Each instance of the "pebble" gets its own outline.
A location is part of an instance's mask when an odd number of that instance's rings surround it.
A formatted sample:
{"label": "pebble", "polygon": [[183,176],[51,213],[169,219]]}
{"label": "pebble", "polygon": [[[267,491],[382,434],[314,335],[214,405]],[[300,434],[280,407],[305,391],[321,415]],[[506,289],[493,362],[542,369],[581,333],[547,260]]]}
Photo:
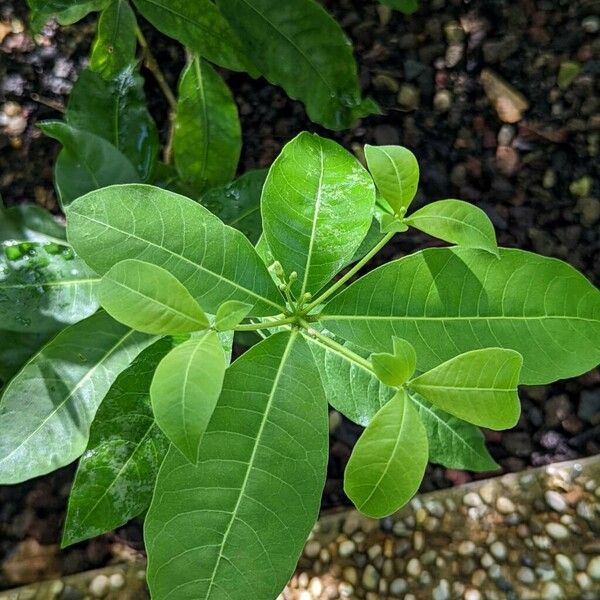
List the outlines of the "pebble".
{"label": "pebble", "polygon": [[497,137],[498,145],[503,146],[507,146],[511,143],[514,138],[515,134],[515,130],[513,126],[504,123],[500,129]]}
{"label": "pebble", "polygon": [[600,18],[596,16],[592,15],[592,16],[585,17],[582,21],[581,25],[583,30],[587,33],[592,34],[598,33],[600,29]]}
{"label": "pebble", "polygon": [[575,578],[578,585],[580,589],[585,590],[590,589],[592,585],[592,582],[589,576],[585,572],[581,572],[576,574]]}
{"label": "pebble", "polygon": [[563,525],[559,523],[548,523],[545,527],[546,532],[555,540],[563,540],[567,538],[570,534],[568,529]]}
{"label": "pebble", "polygon": [[496,508],[500,513],[505,514],[509,514],[515,512],[515,506],[513,502],[509,499],[503,496],[502,496],[497,499],[496,504]]}
{"label": "pebble", "polygon": [[556,566],[557,570],[561,573],[562,577],[568,581],[571,581],[573,578],[573,574],[574,570],[572,561],[566,555],[558,553],[555,557]]}
{"label": "pebble", "polygon": [[319,554],[321,547],[319,542],[315,540],[311,540],[305,545],[304,554],[309,558],[316,558]]}
{"label": "pebble", "polygon": [[460,543],[458,547],[458,553],[462,556],[470,556],[474,554],[476,550],[475,544],[472,541],[468,540]]}
{"label": "pebble", "polygon": [[482,597],[480,592],[478,590],[474,589],[470,589],[465,592],[464,596],[464,600],[481,600]]}
{"label": "pebble", "polygon": [[408,111],[412,111],[419,107],[420,101],[420,91],[418,87],[412,84],[403,83],[398,94],[398,102],[401,107]]}
{"label": "pebble", "polygon": [[97,598],[101,598],[105,596],[108,592],[110,587],[110,582],[109,578],[105,575],[99,575],[93,578],[89,586],[89,590],[92,595]]}
{"label": "pebble", "polygon": [[565,597],[562,589],[557,583],[553,582],[546,582],[543,586],[541,592],[543,600],[558,600]]}
{"label": "pebble", "polygon": [[408,563],[406,567],[406,573],[412,577],[417,577],[421,574],[422,570],[422,566],[420,562],[417,558],[412,558]]}
{"label": "pebble", "polygon": [[399,578],[395,578],[392,582],[390,586],[390,593],[395,596],[399,597],[407,591],[408,585],[405,579]]}
{"label": "pebble", "polygon": [[356,548],[356,544],[351,540],[346,540],[341,542],[338,549],[338,553],[340,557],[346,558],[350,556],[355,552]]}
{"label": "pebble", "polygon": [[466,506],[473,507],[477,507],[482,506],[483,502],[480,496],[475,492],[469,492],[463,496],[463,502]]}
{"label": "pebble", "polygon": [[490,551],[493,556],[498,560],[503,561],[507,558],[507,549],[505,545],[499,541],[495,541],[490,547]]}
{"label": "pebble", "polygon": [[370,564],[365,567],[362,579],[362,583],[365,589],[369,590],[373,590],[377,589],[379,582],[380,578],[379,574],[375,568]]}
{"label": "pebble", "polygon": [[445,579],[441,579],[439,583],[433,590],[432,599],[435,600],[449,600],[451,596],[450,595],[450,586],[449,582]]}
{"label": "pebble", "polygon": [[435,95],[433,101],[433,105],[435,110],[440,113],[445,113],[451,108],[452,104],[452,95],[450,91],[446,90],[439,90]]}
{"label": "pebble", "polygon": [[547,490],[544,495],[546,502],[550,508],[557,512],[564,512],[567,508],[567,504],[562,495],[554,490]]}
{"label": "pebble", "polygon": [[481,560],[481,564],[485,569],[489,568],[494,564],[494,560],[492,556],[488,553],[487,552],[482,556]]}
{"label": "pebble", "polygon": [[355,587],[350,584],[346,582],[340,582],[338,586],[338,590],[339,594],[342,598],[349,598],[353,596],[355,589],[353,588]]}
{"label": "pebble", "polygon": [[353,567],[346,567],[343,571],[343,576],[345,580],[349,583],[355,586],[358,582],[358,575],[357,570]]}
{"label": "pebble", "polygon": [[584,502],[579,502],[576,508],[576,512],[578,516],[588,521],[592,521],[595,517],[594,511],[591,505]]}
{"label": "pebble", "polygon": [[528,585],[535,583],[535,574],[533,570],[528,567],[523,566],[518,569],[517,574],[517,579],[523,583]]}
{"label": "pebble", "polygon": [[597,556],[590,560],[587,569],[587,573],[592,579],[596,581],[600,581],[600,556]]}

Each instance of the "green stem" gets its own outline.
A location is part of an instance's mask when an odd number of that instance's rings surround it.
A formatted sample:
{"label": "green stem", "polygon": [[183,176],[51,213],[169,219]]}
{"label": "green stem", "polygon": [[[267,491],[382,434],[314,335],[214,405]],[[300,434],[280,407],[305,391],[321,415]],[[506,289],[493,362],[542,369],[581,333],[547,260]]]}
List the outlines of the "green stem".
{"label": "green stem", "polygon": [[297,321],[297,316],[292,316],[287,318],[271,321],[265,321],[258,323],[253,323],[249,324],[239,325],[234,328],[234,331],[254,331],[264,329],[268,329],[284,325],[293,323]]}
{"label": "green stem", "polygon": [[305,313],[307,313],[318,305],[322,303],[334,293],[359,271],[364,266],[390,241],[395,234],[395,232],[391,232],[386,234],[378,244],[373,248],[359,261],[344,275],[322,294],[318,297],[305,308]]}

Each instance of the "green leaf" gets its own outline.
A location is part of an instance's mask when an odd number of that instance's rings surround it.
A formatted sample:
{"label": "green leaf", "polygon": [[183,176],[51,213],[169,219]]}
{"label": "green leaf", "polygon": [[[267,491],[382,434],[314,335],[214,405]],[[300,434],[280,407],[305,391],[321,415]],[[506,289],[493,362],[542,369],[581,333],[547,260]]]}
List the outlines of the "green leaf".
{"label": "green leaf", "polygon": [[[326,473],[327,453],[327,407],[310,351],[305,341],[295,331],[273,335],[253,347],[233,363],[226,374],[222,393],[201,445],[198,465],[191,464],[172,447],[160,470],[155,491],[145,524],[145,540],[148,553],[148,579],[152,597],[159,600],[176,594],[177,598],[246,600],[276,598],[293,572],[307,537],[317,517]],[[173,539],[177,541],[177,554],[173,552]]]}
{"label": "green leaf", "polygon": [[380,0],[381,3],[391,7],[392,8],[400,11],[406,14],[412,14],[418,10],[419,6],[419,0]]}
{"label": "green leaf", "polygon": [[204,312],[183,284],[166,270],[156,265],[133,259],[127,259],[116,264],[103,276],[98,289],[99,299],[104,309],[115,319],[136,330],[151,334],[177,334],[188,333],[208,328],[209,322]]}
{"label": "green leaf", "polygon": [[36,354],[5,388],[0,405],[0,484],[15,484],[48,473],[68,464],[80,456],[86,447],[90,426],[99,405],[116,378],[142,350],[154,341],[152,337],[126,328],[102,311],[63,330]]}
{"label": "green leaf", "polygon": [[254,67],[246,56],[240,41],[215,5],[211,0],[195,0],[191,2],[187,0],[134,0],[134,4],[142,15],[160,31],[170,37],[176,39],[184,45],[208,60],[221,66],[233,70],[254,72]]}
{"label": "green leaf", "polygon": [[227,185],[209,190],[202,198],[201,203],[225,223],[241,231],[253,244],[257,243],[262,232],[262,222],[260,210],[260,202],[262,190],[267,174],[267,169],[249,171],[237,179]]}
{"label": "green leaf", "polygon": [[473,424],[495,430],[509,429],[517,424],[520,415],[521,407],[517,389],[522,362],[521,354],[513,350],[498,348],[487,348],[463,353],[411,380],[408,384],[409,389],[415,391],[442,410]]}
{"label": "green leaf", "polygon": [[111,531],[144,512],[149,506],[158,470],[169,446],[168,441],[155,423],[150,404],[149,390],[155,367],[172,346],[171,342],[165,339],[154,344],[142,352],[132,364],[118,376],[99,408],[91,428],[89,440],[85,453],[81,457],[69,499],[62,543],[63,547]]}
{"label": "green leaf", "polygon": [[135,258],[167,268],[188,290],[206,311],[214,314],[224,301],[235,300],[252,304],[252,316],[267,316],[282,312],[282,298],[263,263],[247,239],[239,232],[225,225],[205,208],[186,198],[171,192],[145,185],[111,186],[89,194],[73,203],[68,212],[68,237],[79,255],[99,273],[104,274],[116,263],[129,258]]}
{"label": "green leaf", "polygon": [[33,333],[56,331],[65,325],[74,323],[94,313],[99,306],[95,296],[95,284],[99,279],[73,252],[69,247],[52,243],[44,244],[34,242],[8,243],[0,245],[0,322],[3,329]]}
{"label": "green leaf", "polygon": [[47,121],[43,123],[38,123],[38,127],[47,135],[61,142],[63,146],[55,165],[54,174],[55,184],[61,205],[64,209],[75,199],[91,191],[116,183],[130,183],[139,181],[139,176],[131,162],[114,146],[105,139],[94,134],[76,129],[64,123],[56,121]]}
{"label": "green leaf", "polygon": [[583,276],[564,262],[513,249],[500,249],[500,260],[485,251],[462,248],[439,248],[426,250],[387,264],[371,272],[338,294],[324,309],[323,324],[337,335],[373,352],[390,351],[392,334],[405,339],[415,346],[417,354],[417,368],[423,372],[465,351],[488,347],[512,348],[520,353],[524,360],[521,383],[542,384],[579,375],[595,367],[600,361],[600,292]]}
{"label": "green leaf", "polygon": [[52,335],[51,333],[47,333],[27,334],[22,332],[4,331],[0,330],[0,391],[17,372],[22,368],[23,364],[45,344]]}
{"label": "green leaf", "polygon": [[383,199],[388,203],[396,215],[403,216],[416,194],[419,181],[419,166],[416,158],[410,150],[401,146],[375,146],[365,145],[365,155],[369,170]]}
{"label": "green leaf", "polygon": [[34,32],[39,32],[46,23],[52,18],[56,18],[60,25],[70,25],[78,21],[91,12],[99,11],[105,8],[112,0],[27,0],[31,11],[30,19],[32,28]]}
{"label": "green leaf", "polygon": [[[144,91],[144,81],[133,64],[129,64],[121,71],[108,80],[90,69],[82,70],[69,98],[65,117],[67,124],[74,128],[94,134],[105,139],[126,156],[136,169],[141,179],[147,179],[155,163],[159,145],[158,135],[155,123],[148,111]],[[116,179],[107,183],[120,183]]]}
{"label": "green leaf", "polygon": [[486,250],[497,256],[498,252],[496,237],[493,225],[484,211],[473,205],[463,201],[450,199],[430,203],[403,220],[406,224],[442,240],[461,246]]}
{"label": "green leaf", "polygon": [[66,241],[66,235],[65,228],[46,210],[34,204],[22,204],[4,209],[0,208],[0,242],[13,241],[51,242],[62,244]]}
{"label": "green leaf", "polygon": [[174,348],[160,363],[154,376],[150,390],[153,411],[158,425],[173,444],[192,463],[198,462],[200,444],[221,393],[226,366],[225,355],[216,332],[210,331],[200,337],[194,338]]}
{"label": "green leaf", "polygon": [[136,29],[137,23],[135,15],[127,0],[113,0],[101,13],[98,23],[96,36],[93,45],[90,58],[90,68],[99,73],[106,79],[111,79],[121,72],[136,59]]}
{"label": "green leaf", "polygon": [[499,468],[497,464],[490,455],[485,445],[485,439],[478,427],[457,418],[439,409],[416,393],[409,394],[416,407],[427,433],[429,450],[429,461],[453,469],[464,469],[478,472],[493,471]]}
{"label": "green leaf", "polygon": [[403,385],[414,373],[416,366],[416,354],[412,345],[405,340],[393,336],[393,353],[377,353],[371,355],[371,361],[375,372],[378,378],[386,385],[396,387]]}
{"label": "green leaf", "polygon": [[216,313],[215,328],[220,331],[225,331],[233,329],[237,325],[247,316],[251,308],[251,305],[236,301],[228,301],[221,305]]}
{"label": "green leaf", "polygon": [[236,104],[227,85],[209,64],[195,56],[183,73],[180,81],[173,146],[175,164],[180,177],[187,183],[191,184],[199,194],[207,189],[229,182],[235,175],[241,151],[241,128]]}
{"label": "green leaf", "polygon": [[242,40],[249,56],[268,80],[272,83],[281,86],[291,98],[303,101],[310,119],[331,129],[343,129],[349,127],[355,120],[378,110],[374,102],[361,100],[359,82],[351,44],[336,21],[315,0],[287,0],[283,3],[270,0],[217,0],[217,5]]}
{"label": "green leaf", "polygon": [[422,480],[428,460],[428,445],[426,432],[416,409],[405,390],[400,390],[375,416],[356,443],[346,469],[344,479],[344,491],[360,511],[373,518],[382,518],[393,513],[409,501],[417,491]]}
{"label": "green leaf", "polygon": [[264,185],[261,203],[265,238],[273,254],[281,263],[288,276],[293,270],[298,273],[297,287],[300,296],[306,292],[316,292],[351,259],[370,227],[375,203],[375,191],[370,177],[358,160],[335,142],[304,132],[287,144],[272,166]]}

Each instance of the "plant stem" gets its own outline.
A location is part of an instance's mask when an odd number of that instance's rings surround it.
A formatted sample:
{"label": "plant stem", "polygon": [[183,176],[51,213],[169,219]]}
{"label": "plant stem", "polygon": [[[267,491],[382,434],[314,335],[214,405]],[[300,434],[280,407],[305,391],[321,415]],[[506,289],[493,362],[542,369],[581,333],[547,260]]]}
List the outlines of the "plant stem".
{"label": "plant stem", "polygon": [[378,244],[373,248],[346,273],[322,294],[318,297],[305,308],[305,312],[307,313],[315,307],[322,303],[340,288],[377,254],[391,239],[395,234],[395,232],[391,232],[386,234]]}
{"label": "plant stem", "polygon": [[296,316],[289,317],[272,321],[265,321],[258,323],[254,323],[239,325],[234,328],[234,331],[254,331],[264,329],[269,329],[274,327],[278,327],[282,325],[291,324],[297,320]]}

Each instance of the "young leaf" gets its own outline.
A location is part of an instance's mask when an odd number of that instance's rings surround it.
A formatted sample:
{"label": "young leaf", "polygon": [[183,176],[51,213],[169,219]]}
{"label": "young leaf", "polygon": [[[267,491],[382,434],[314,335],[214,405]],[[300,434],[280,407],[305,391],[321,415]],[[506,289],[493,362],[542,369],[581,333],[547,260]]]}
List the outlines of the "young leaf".
{"label": "young leaf", "polygon": [[241,150],[241,128],[236,104],[227,85],[209,64],[195,56],[183,73],[179,85],[179,96],[177,108],[173,146],[174,158],[178,173],[183,180],[193,186],[198,193],[203,192],[207,189],[226,183],[232,179],[236,172]]}
{"label": "young leaf", "polygon": [[263,191],[261,205],[265,238],[274,256],[281,262],[288,276],[293,270],[298,273],[297,287],[300,296],[306,292],[317,292],[354,254],[370,227],[375,203],[375,190],[370,177],[358,160],[335,142],[304,132],[287,144],[270,169]]}
{"label": "young leaf", "polygon": [[63,146],[56,162],[54,171],[55,185],[61,205],[64,209],[75,199],[89,192],[112,184],[137,182],[140,178],[136,170],[129,160],[114,146],[103,138],[91,133],[73,128],[65,123],[54,121],[47,121],[43,123],[38,123],[38,127],[47,135],[60,141]]}
{"label": "young leaf", "polygon": [[375,146],[365,145],[365,155],[369,170],[383,199],[388,203],[396,215],[403,216],[416,194],[419,181],[419,166],[416,158],[410,150],[401,146]]}
{"label": "young leaf", "polygon": [[269,81],[284,88],[288,95],[303,102],[310,119],[331,129],[343,129],[349,127],[355,120],[378,110],[374,102],[361,100],[357,68],[353,58],[351,45],[337,22],[314,0],[287,0],[283,3],[270,0],[217,0],[217,5],[242,40],[249,56]]}
{"label": "young leaf", "polygon": [[66,234],[65,227],[58,222],[48,211],[34,204],[22,204],[5,209],[0,208],[0,242],[13,241],[51,242],[61,244],[66,243]]}
{"label": "young leaf", "polygon": [[59,24],[64,25],[70,25],[78,21],[91,12],[103,10],[112,0],[27,0],[31,11],[30,19],[32,28],[34,32],[39,32],[50,18],[56,18]]}
{"label": "young leaf", "polygon": [[478,472],[493,471],[499,468],[497,464],[490,455],[485,445],[485,439],[479,428],[455,417],[439,409],[416,393],[410,394],[427,433],[429,450],[429,461],[453,469],[464,469]]}
{"label": "young leaf", "polygon": [[412,345],[405,340],[393,336],[393,353],[377,353],[371,355],[371,361],[375,372],[378,378],[386,385],[396,387],[403,385],[414,373],[416,366],[416,354]]}
{"label": "young leaf", "polygon": [[221,305],[216,313],[215,328],[220,331],[225,331],[233,329],[237,325],[247,316],[251,308],[251,305],[236,301],[228,301]]}
{"label": "young leaf", "polygon": [[190,49],[206,59],[223,67],[236,71],[245,71],[254,72],[254,68],[244,51],[240,41],[215,5],[211,0],[195,0],[191,2],[187,0],[133,0],[134,4],[142,15],[155,27],[164,34],[177,40]]}
{"label": "young leaf", "polygon": [[146,333],[163,335],[188,333],[208,328],[209,322],[204,312],[183,284],[166,270],[153,264],[133,259],[128,259],[115,264],[103,277],[98,288],[99,300],[105,310],[114,318],[132,328]]}
{"label": "young leaf", "polygon": [[200,444],[221,392],[226,367],[225,356],[217,334],[213,330],[175,347],[159,364],[151,384],[150,393],[154,414],[158,425],[173,444],[190,462],[197,463]]}
{"label": "young leaf", "polygon": [[506,347],[518,351],[525,359],[520,383],[541,384],[582,374],[595,367],[600,359],[600,293],[584,276],[563,262],[514,249],[500,249],[500,260],[484,251],[462,248],[440,248],[425,250],[375,269],[334,297],[324,309],[323,324],[335,334],[373,352],[390,351],[391,334],[413,343],[417,354],[417,368],[423,372],[463,352],[484,347]]}
{"label": "young leaf", "polygon": [[115,529],[145,511],[149,505],[158,469],[170,444],[155,423],[150,404],[149,388],[156,365],[172,346],[171,342],[165,339],[154,344],[142,352],[132,364],[118,376],[99,408],[91,428],[88,445],[80,460],[69,500],[62,543],[64,547]]}
{"label": "young leaf", "polygon": [[[227,370],[222,393],[202,441],[197,465],[190,463],[172,447],[160,469],[154,495],[145,523],[145,540],[148,553],[148,579],[152,597],[158,599],[172,597],[175,589],[178,598],[227,598],[231,600],[276,598],[293,572],[307,537],[317,517],[326,473],[327,451],[327,407],[310,351],[305,341],[295,331],[272,335],[246,352]],[[173,539],[177,540],[177,554],[173,554]]]}
{"label": "young leaf", "polygon": [[135,15],[127,0],[113,0],[102,12],[98,21],[97,31],[90,58],[90,68],[99,73],[106,79],[112,79],[126,67],[134,62],[136,58],[136,29],[137,23]]}
{"label": "young leaf", "polygon": [[451,243],[466,247],[483,249],[497,256],[498,252],[496,237],[493,225],[484,211],[474,205],[458,200],[451,199],[430,203],[404,219],[405,223],[432,236]]}
{"label": "young leaf", "polygon": [[415,391],[439,408],[459,418],[476,425],[496,430],[508,429],[516,425],[520,415],[521,407],[517,389],[522,361],[521,355],[513,350],[498,348],[487,348],[463,353],[411,380],[408,384],[409,389]]}
{"label": "young leaf", "polygon": [[15,484],[48,473],[68,464],[80,456],[87,444],[90,425],[98,407],[115,379],[143,349],[153,342],[154,338],[128,329],[102,311],[63,330],[36,354],[12,380],[5,389],[0,402],[0,429],[3,433],[0,439],[0,484]]}
{"label": "young leaf", "polygon": [[344,491],[360,511],[373,518],[382,518],[393,513],[409,501],[418,489],[423,477],[428,459],[428,445],[426,433],[416,409],[404,390],[400,390],[375,416],[355,445],[344,475]]}
{"label": "young leaf", "polygon": [[[142,79],[134,65],[130,64],[121,71],[108,80],[90,69],[82,70],[70,96],[65,116],[66,122],[76,129],[94,134],[107,140],[130,160],[143,180],[147,179],[154,165],[158,151],[159,143],[156,126],[147,108]],[[112,181],[108,183],[119,183]]]}
{"label": "young leaf", "polygon": [[74,323],[91,315],[98,309],[98,303],[95,297],[95,287],[98,277],[65,245],[23,242],[0,244],[0,325],[5,329],[32,333],[56,331],[65,325]]}
{"label": "young leaf", "polygon": [[145,185],[113,186],[93,192],[74,202],[68,211],[68,237],[79,255],[99,273],[104,274],[116,263],[129,258],[136,258],[165,268],[185,285],[192,295],[206,311],[214,314],[223,302],[231,299],[252,304],[252,316],[266,316],[282,313],[282,298],[262,261],[246,238],[239,232],[225,225],[205,208],[191,200],[171,192]]}

